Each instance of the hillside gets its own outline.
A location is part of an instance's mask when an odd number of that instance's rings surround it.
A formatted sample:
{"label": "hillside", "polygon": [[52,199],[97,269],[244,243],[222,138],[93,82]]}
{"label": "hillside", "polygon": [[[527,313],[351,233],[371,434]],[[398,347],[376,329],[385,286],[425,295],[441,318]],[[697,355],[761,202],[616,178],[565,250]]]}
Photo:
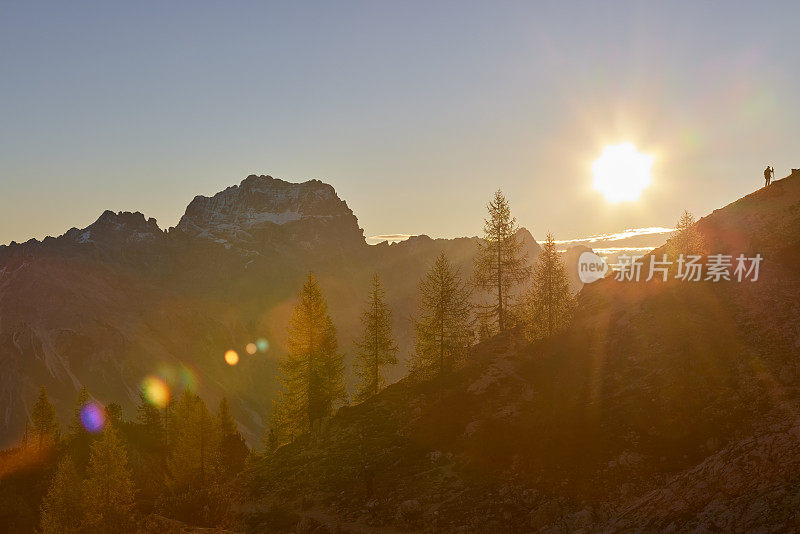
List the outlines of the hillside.
{"label": "hillside", "polygon": [[[293,183],[267,176],[252,176],[210,197],[198,196],[189,204],[177,227],[166,231],[140,213],[103,213],[90,227],[70,229],[59,237],[0,247],[0,362],[5,370],[0,378],[0,447],[18,442],[39,388],[45,384],[61,417],[70,414],[77,390],[84,383],[101,402],[121,402],[126,413],[132,415],[142,378],[153,373],[171,381],[177,391],[191,384],[213,405],[226,393],[244,433],[252,444],[260,439],[263,420],[277,387],[276,369],[291,308],[307,270],[314,270],[328,299],[342,349],[348,352],[359,328],[359,315],[369,279],[375,271],[383,277],[394,314],[394,329],[403,357],[411,347],[410,317],[416,305],[417,282],[443,249],[468,277],[478,238],[443,240],[420,236],[399,244],[368,246],[356,217],[331,186],[317,180]],[[234,370],[225,365],[222,356],[231,347],[243,353],[245,345],[263,337],[272,345],[268,353],[244,359]],[[540,250],[527,229],[522,232],[531,261]],[[403,362],[388,373],[391,381],[406,374]]]}
{"label": "hillside", "polygon": [[569,330],[542,343],[525,345],[514,332],[475,346],[466,365],[444,383],[399,382],[365,403],[341,410],[319,437],[305,436],[254,464],[247,476],[241,510],[250,531],[328,530],[502,532],[539,531],[780,531],[797,529],[800,494],[800,405],[798,363],[800,350],[800,272],[795,265],[800,253],[800,176],[779,181],[701,219],[698,224],[713,253],[760,255],[764,258],[758,282],[627,283],[606,279],[583,288],[575,318]]}

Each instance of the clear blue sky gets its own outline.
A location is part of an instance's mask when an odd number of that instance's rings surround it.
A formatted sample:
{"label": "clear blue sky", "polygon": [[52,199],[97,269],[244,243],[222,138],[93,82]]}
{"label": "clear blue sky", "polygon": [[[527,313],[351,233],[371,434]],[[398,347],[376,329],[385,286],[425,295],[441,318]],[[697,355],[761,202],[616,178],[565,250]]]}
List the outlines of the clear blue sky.
{"label": "clear blue sky", "polygon": [[[800,10],[797,3],[663,2],[247,2],[3,2],[0,6],[0,243],[55,234],[91,223],[104,209],[140,211],[157,218],[162,227],[174,226],[190,200],[197,194],[210,195],[256,172],[295,181],[318,178],[331,183],[354,210],[367,234],[403,233],[450,237],[479,234],[485,204],[496,187],[506,190],[519,221],[540,237],[549,229],[562,239],[632,227],[671,225],[685,207],[701,216],[761,185],[763,166],[773,164],[779,177],[800,166]],[[637,204],[611,205],[591,187],[590,165],[605,144],[629,141],[656,156],[653,183]]]}

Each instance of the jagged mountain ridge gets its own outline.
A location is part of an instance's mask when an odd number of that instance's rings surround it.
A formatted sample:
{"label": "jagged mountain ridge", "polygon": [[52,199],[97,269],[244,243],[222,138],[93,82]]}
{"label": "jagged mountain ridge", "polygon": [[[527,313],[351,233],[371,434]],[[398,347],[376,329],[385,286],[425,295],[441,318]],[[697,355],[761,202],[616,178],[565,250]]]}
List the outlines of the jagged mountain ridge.
{"label": "jagged mountain ridge", "polygon": [[[369,278],[376,271],[384,278],[403,359],[411,349],[410,317],[415,307],[417,282],[439,252],[445,250],[466,276],[470,274],[477,238],[445,240],[419,236],[399,244],[368,246],[355,216],[330,185],[314,180],[296,184],[266,176],[251,175],[239,184],[210,197],[195,197],[177,226],[166,231],[140,213],[106,211],[94,223],[83,229],[72,228],[60,237],[0,247],[0,362],[5,370],[0,380],[0,444],[9,444],[21,436],[27,414],[41,385],[46,385],[61,416],[70,413],[78,385],[85,384],[99,400],[120,402],[131,415],[142,377],[167,369],[179,376],[192,375],[202,395],[213,405],[223,393],[227,394],[239,423],[252,444],[258,440],[263,417],[276,390],[276,367],[293,301],[307,271],[314,269],[327,296],[343,349],[348,352],[359,327],[359,316]],[[235,370],[225,366],[221,356],[230,347],[243,352],[244,345],[262,336],[273,345],[268,354],[243,359]],[[532,261],[539,248],[528,231],[522,231]],[[406,373],[402,364],[388,371],[392,381]]]}
{"label": "jagged mountain ridge", "polygon": [[354,214],[337,195],[333,187],[318,180],[311,180],[297,185],[267,176],[250,175],[238,186],[233,186],[211,197],[197,196],[189,206],[175,229],[197,239],[208,239],[222,244],[227,247],[253,245],[273,234],[276,226],[282,227],[281,232],[288,238],[300,243],[309,248],[330,239],[335,239],[345,246],[359,246],[365,243],[363,233]]}

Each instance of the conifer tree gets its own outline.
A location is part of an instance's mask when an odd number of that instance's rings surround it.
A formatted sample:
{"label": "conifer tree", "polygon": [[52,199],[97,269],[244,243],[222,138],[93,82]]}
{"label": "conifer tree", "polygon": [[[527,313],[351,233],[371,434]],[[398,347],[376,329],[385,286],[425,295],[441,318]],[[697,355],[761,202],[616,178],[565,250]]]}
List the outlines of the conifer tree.
{"label": "conifer tree", "polygon": [[677,261],[680,256],[701,255],[705,254],[705,244],[703,236],[696,227],[696,222],[694,216],[687,210],[684,211],[677,223],[675,234],[669,240],[667,244],[667,251],[669,256],[673,261]]}
{"label": "conifer tree", "polygon": [[537,339],[548,336],[566,327],[571,320],[575,305],[575,298],[570,287],[569,280],[564,263],[558,252],[553,235],[548,233],[541,252],[534,267],[532,285],[523,299],[522,311],[521,315],[525,324],[524,329],[526,337],[530,340]]}
{"label": "conifer tree", "polygon": [[41,508],[41,534],[75,534],[79,532],[81,515],[81,493],[79,489],[81,482],[75,467],[69,455],[64,455],[58,465],[46,495],[43,500]]}
{"label": "conifer tree", "polygon": [[514,286],[528,279],[531,272],[523,246],[517,234],[518,228],[516,221],[511,215],[509,202],[499,189],[487,207],[489,216],[484,222],[484,242],[479,244],[478,253],[475,258],[474,275],[476,286],[491,293],[494,302],[485,313],[492,318],[499,331],[503,331],[510,327],[508,313],[512,300],[511,292]]}
{"label": "conifer tree", "polygon": [[167,448],[170,447],[174,439],[174,430],[175,426],[174,415],[174,411],[176,403],[170,398],[163,410],[163,416],[162,418],[164,431],[164,443]]}
{"label": "conifer tree", "polygon": [[153,451],[165,447],[165,431],[162,416],[158,408],[149,403],[141,391],[139,394],[140,399],[137,408],[137,421],[141,427],[145,447]]}
{"label": "conifer tree", "polygon": [[279,399],[279,405],[273,414],[279,414],[282,420],[271,423],[272,427],[283,426],[282,434],[294,435],[310,430],[315,422],[332,414],[336,406],[345,402],[347,398],[344,381],[343,356],[339,351],[335,328],[329,315],[326,301],[313,274],[310,273],[299,295],[299,301],[294,310],[288,329],[287,349],[288,353],[280,362],[281,379],[284,389]]}
{"label": "conifer tree", "polygon": [[413,324],[415,331],[415,352],[412,357],[411,366],[412,373],[423,378],[442,377],[451,371],[457,361],[463,358],[472,341],[470,291],[457,270],[452,265],[443,251],[419,284],[419,309]]}
{"label": "conifer tree", "polygon": [[280,446],[293,440],[295,436],[293,426],[289,419],[289,413],[288,409],[289,405],[285,392],[280,392],[278,399],[273,400],[269,417],[268,430],[263,438],[267,453],[272,453]]}
{"label": "conifer tree", "polygon": [[218,463],[219,434],[214,419],[203,400],[190,390],[184,390],[174,408],[173,415],[174,426],[173,431],[173,439],[170,445],[170,455],[169,468],[172,488],[177,494],[182,491],[202,488],[216,477]]}
{"label": "conifer tree", "polygon": [[84,384],[79,390],[72,416],[68,426],[69,431],[72,438],[83,436],[88,434],[82,422],[81,413],[83,409],[89,402],[90,398],[88,390]]}
{"label": "conifer tree", "polygon": [[117,534],[134,530],[134,487],[128,466],[126,450],[118,435],[116,428],[112,425],[107,425],[101,437],[92,444],[87,472],[87,478],[83,487],[83,504],[84,526],[86,531],[101,534]]}
{"label": "conifer tree", "polygon": [[236,423],[231,413],[227,398],[223,397],[220,402],[219,409],[216,418],[219,436],[219,457],[224,474],[228,477],[232,476],[239,472],[243,469],[249,450],[242,435],[239,431]]}
{"label": "conifer tree", "polygon": [[59,426],[55,410],[47,395],[46,388],[42,386],[37,400],[32,409],[30,418],[31,422],[28,428],[29,439],[29,443],[34,444],[40,451],[46,446],[54,444],[58,441],[59,433]]}
{"label": "conifer tree", "polygon": [[224,521],[229,509],[230,500],[222,485],[224,474],[220,452],[220,429],[217,419],[211,414],[203,400],[193,392],[185,389],[172,410],[171,419],[172,423],[167,483],[168,492],[164,496],[162,505],[170,516],[180,520],[206,526],[218,526]]}
{"label": "conifer tree", "polygon": [[79,471],[83,471],[87,464],[90,452],[90,446],[92,442],[96,437],[85,428],[82,419],[82,411],[90,403],[90,396],[87,387],[82,385],[79,390],[68,426],[69,433],[67,439],[68,450]]}
{"label": "conifer tree", "polygon": [[128,434],[131,445],[131,464],[134,480],[138,493],[137,501],[141,511],[149,511],[160,502],[165,486],[165,480],[168,469],[168,459],[163,418],[160,410],[146,399],[145,395],[140,390],[139,395],[139,402],[136,409],[136,420],[134,424],[128,426]]}
{"label": "conifer tree", "polygon": [[[344,364],[345,354],[339,351],[338,340],[335,325],[328,314],[321,347],[322,360],[321,373],[324,395],[320,400],[318,413],[322,415],[316,419],[332,416],[336,408],[348,403],[349,399],[346,386]],[[309,419],[312,424],[315,419]]]}
{"label": "conifer tree", "polygon": [[380,371],[383,366],[397,363],[396,355],[398,348],[392,336],[391,321],[391,313],[385,300],[385,293],[379,277],[376,273],[372,280],[366,308],[362,314],[362,336],[355,341],[356,349],[356,373],[360,379],[360,383],[354,399],[360,402],[378,393],[385,385],[385,379]]}
{"label": "conifer tree", "polygon": [[122,409],[121,404],[114,402],[108,404],[105,408],[105,414],[108,422],[106,423],[116,425],[118,428],[122,421]]}

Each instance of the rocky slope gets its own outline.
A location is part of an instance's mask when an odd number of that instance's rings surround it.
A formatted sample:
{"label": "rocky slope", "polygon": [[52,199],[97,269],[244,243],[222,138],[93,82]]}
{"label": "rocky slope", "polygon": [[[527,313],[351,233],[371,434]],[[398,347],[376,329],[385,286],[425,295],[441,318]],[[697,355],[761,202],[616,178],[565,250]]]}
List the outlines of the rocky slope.
{"label": "rocky slope", "polygon": [[[140,213],[103,213],[94,224],[82,229],[72,228],[60,237],[0,247],[0,366],[0,447],[20,438],[27,415],[41,385],[46,385],[60,414],[70,414],[78,386],[83,383],[103,402],[121,402],[128,415],[132,414],[141,380],[150,373],[170,378],[178,389],[192,383],[212,405],[225,393],[244,432],[253,444],[259,439],[263,417],[277,388],[276,367],[293,301],[307,271],[314,269],[327,296],[343,349],[348,352],[358,331],[361,306],[372,272],[379,272],[386,284],[402,358],[410,351],[411,331],[409,320],[416,304],[416,283],[442,249],[469,275],[476,239],[435,240],[422,235],[400,244],[368,246],[354,214],[331,186],[315,180],[297,184],[255,174],[210,198],[195,197],[177,227],[166,231]],[[244,345],[259,338],[270,340],[270,352],[242,360],[235,369],[225,365],[221,355],[231,347],[244,354]],[[527,231],[523,232],[531,260],[538,254],[539,247]],[[405,375],[403,363],[388,372],[392,380]]]}
{"label": "rocky slope", "polygon": [[762,255],[764,260],[758,282],[625,283],[607,279],[583,288],[575,320],[566,333],[529,346],[512,333],[477,345],[467,364],[446,382],[416,384],[404,379],[368,402],[342,410],[319,436],[304,436],[254,465],[245,481],[242,509],[244,525],[252,531],[312,530],[470,532],[579,531],[585,532],[718,531],[789,531],[798,529],[800,425],[800,271],[796,268],[800,244],[800,179],[791,177],[706,216],[698,224],[713,253]]}

